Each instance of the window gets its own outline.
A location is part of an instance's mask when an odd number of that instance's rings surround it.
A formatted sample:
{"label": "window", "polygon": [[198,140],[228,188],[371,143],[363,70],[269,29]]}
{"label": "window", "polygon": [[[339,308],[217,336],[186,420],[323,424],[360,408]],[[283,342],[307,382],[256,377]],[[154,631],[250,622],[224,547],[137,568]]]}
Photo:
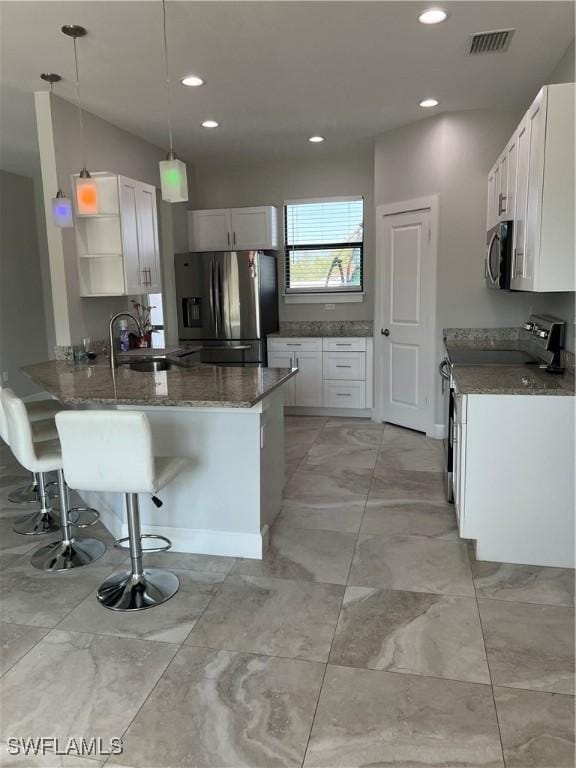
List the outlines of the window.
{"label": "window", "polygon": [[285,285],[287,294],[363,292],[363,199],[358,197],[317,200],[291,201],[285,204]]}

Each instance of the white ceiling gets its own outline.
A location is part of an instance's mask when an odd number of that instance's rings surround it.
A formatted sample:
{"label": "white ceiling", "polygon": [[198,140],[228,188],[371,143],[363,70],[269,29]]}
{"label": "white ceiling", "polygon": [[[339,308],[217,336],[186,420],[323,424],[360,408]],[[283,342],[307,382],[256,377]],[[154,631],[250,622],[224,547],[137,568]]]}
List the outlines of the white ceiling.
{"label": "white ceiling", "polygon": [[[474,1],[441,3],[451,12],[448,21],[432,28],[417,23],[418,13],[432,2],[321,2],[168,2],[168,16],[171,70],[174,80],[189,73],[200,74],[207,82],[201,89],[173,85],[175,148],[184,159],[319,152],[340,149],[437,111],[526,104],[553,69],[574,36],[574,6],[573,2]],[[42,71],[60,72],[64,79],[55,92],[67,99],[74,99],[72,42],[59,32],[62,24],[80,24],[88,28],[88,36],[79,42],[82,89],[87,109],[159,146],[167,146],[160,1],[32,2],[17,0],[1,3],[2,167],[16,172],[33,173],[37,160],[32,92],[46,87],[38,77]],[[508,53],[474,57],[465,55],[470,33],[509,27],[517,28]],[[441,101],[437,110],[422,110],[417,103],[429,95]],[[212,132],[200,127],[201,120],[216,118],[222,126]],[[306,139],[316,132],[327,137],[323,145],[310,145]]]}

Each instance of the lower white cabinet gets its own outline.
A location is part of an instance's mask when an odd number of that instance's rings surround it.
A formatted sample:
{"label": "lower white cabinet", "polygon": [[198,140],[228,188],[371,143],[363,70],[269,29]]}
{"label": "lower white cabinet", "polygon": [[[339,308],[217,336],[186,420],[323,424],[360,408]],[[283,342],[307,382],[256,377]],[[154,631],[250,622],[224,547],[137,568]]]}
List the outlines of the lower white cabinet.
{"label": "lower white cabinet", "polygon": [[364,409],[366,406],[366,389],[364,381],[336,381],[328,380],[323,382],[323,403],[324,407],[333,408],[345,408]]}
{"label": "lower white cabinet", "polygon": [[300,371],[285,388],[285,405],[313,408],[348,409],[367,409],[372,407],[372,339],[360,338],[287,338],[273,337],[268,340],[268,367],[297,367]]}
{"label": "lower white cabinet", "polygon": [[476,554],[479,560],[569,568],[575,566],[574,471],[575,462],[573,432],[576,398],[571,396],[519,395],[469,395],[455,397],[453,484],[460,537],[476,541]]}

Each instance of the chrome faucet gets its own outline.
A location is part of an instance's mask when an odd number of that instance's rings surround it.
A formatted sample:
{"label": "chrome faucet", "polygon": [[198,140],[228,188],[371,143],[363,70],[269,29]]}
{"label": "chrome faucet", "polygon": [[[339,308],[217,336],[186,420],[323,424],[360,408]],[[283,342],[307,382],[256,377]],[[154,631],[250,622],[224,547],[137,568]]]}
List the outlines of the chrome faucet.
{"label": "chrome faucet", "polygon": [[113,328],[115,321],[121,317],[131,318],[138,328],[141,337],[145,336],[143,327],[136,316],[128,312],[119,312],[111,317],[109,323],[110,360],[110,365],[113,372],[117,365],[114,347],[114,343]]}

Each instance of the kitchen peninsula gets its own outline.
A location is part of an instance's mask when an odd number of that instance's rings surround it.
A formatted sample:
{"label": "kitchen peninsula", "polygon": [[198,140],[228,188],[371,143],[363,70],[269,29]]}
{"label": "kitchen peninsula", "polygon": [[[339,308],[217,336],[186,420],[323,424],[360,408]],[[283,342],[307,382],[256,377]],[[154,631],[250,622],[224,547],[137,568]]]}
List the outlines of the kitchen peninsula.
{"label": "kitchen peninsula", "polygon": [[[273,369],[253,367],[220,367],[195,363],[187,365],[166,358],[167,370],[148,372],[133,369],[134,363],[127,363],[112,371],[106,363],[83,364],[49,361],[22,368],[33,381],[65,405],[76,408],[109,409],[137,409],[146,412],[152,426],[156,455],[187,457],[191,464],[161,493],[162,507],[158,510],[148,496],[139,496],[143,532],[165,535],[172,541],[172,550],[178,552],[260,558],[267,546],[269,527],[279,511],[284,480],[283,387],[297,373],[296,369]],[[82,493],[84,501],[99,510],[104,524],[117,538],[126,535],[123,494]],[[130,465],[130,456],[126,456],[127,471]]]}

